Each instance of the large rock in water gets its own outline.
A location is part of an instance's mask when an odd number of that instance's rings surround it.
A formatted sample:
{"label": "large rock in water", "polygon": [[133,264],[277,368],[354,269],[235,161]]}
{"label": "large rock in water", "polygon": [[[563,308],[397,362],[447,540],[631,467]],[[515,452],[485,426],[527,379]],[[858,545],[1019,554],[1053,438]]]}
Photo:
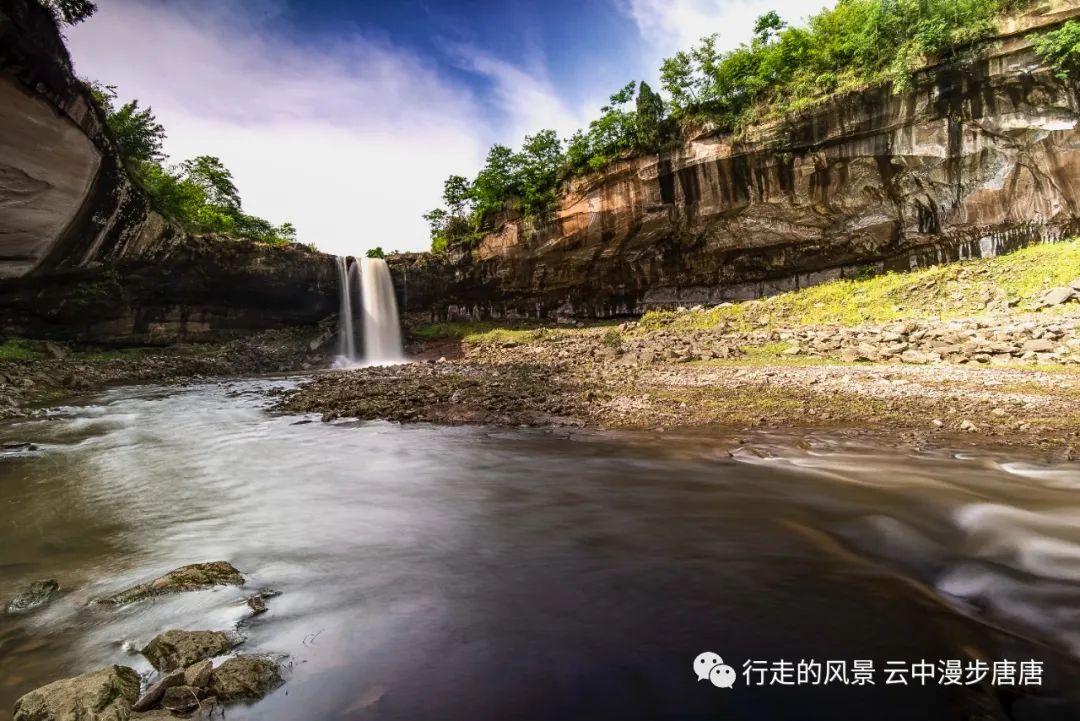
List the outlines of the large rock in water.
{"label": "large rock in water", "polygon": [[171,671],[185,668],[200,661],[225,654],[240,643],[241,639],[235,634],[218,631],[199,631],[169,630],[160,634],[144,647],[141,652],[158,671]]}
{"label": "large rock in water", "polygon": [[278,664],[274,659],[260,656],[241,655],[226,660],[211,672],[210,691],[220,702],[228,702],[246,700],[257,700],[284,683]]}
{"label": "large rock in water", "polygon": [[54,682],[29,693],[15,703],[13,721],[126,721],[131,717],[132,706],[139,697],[140,681],[138,674],[132,669],[124,666],[113,666],[93,673]]}
{"label": "large rock in water", "polygon": [[216,561],[189,565],[178,568],[150,582],[131,587],[110,596],[98,599],[98,603],[118,605],[131,603],[155,596],[173,593],[208,589],[220,585],[243,585],[245,581],[239,571],[226,561]]}

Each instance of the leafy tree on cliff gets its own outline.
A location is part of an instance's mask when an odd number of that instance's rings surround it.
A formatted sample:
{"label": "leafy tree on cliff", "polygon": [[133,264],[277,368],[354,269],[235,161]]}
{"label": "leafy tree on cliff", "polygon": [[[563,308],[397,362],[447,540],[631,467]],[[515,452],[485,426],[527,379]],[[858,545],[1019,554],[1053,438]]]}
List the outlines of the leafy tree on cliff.
{"label": "leafy tree on cliff", "polygon": [[1041,59],[1056,69],[1059,78],[1076,80],[1080,79],[1080,22],[1074,20],[1065,23],[1058,29],[1041,34],[1036,38],[1034,46],[1037,53]]}
{"label": "leafy tree on cliff", "polygon": [[137,175],[141,173],[145,164],[155,164],[164,159],[163,146],[166,135],[164,127],[156,121],[151,108],[139,110],[139,100],[133,100],[116,109],[114,103],[117,97],[115,86],[91,84],[91,93],[102,106],[106,113],[106,122],[109,134],[116,146],[121,158],[128,170]]}
{"label": "leafy tree on cliff", "polygon": [[70,25],[74,25],[87,19],[97,11],[97,6],[89,0],[42,0],[42,4],[53,13],[58,22]]}
{"label": "leafy tree on cliff", "polygon": [[665,139],[665,107],[662,99],[646,82],[642,81],[639,86],[636,104],[636,122],[638,145],[643,150],[658,150]]}
{"label": "leafy tree on cliff", "polygon": [[509,147],[497,144],[490,149],[483,168],[479,172],[472,185],[470,197],[474,204],[475,213],[481,218],[504,209],[507,200],[518,194],[515,185],[515,154]]}
{"label": "leafy tree on cliff", "polygon": [[366,258],[385,258],[385,254],[381,246],[377,246],[370,249],[366,253]]}
{"label": "leafy tree on cliff", "polygon": [[543,130],[534,135],[526,137],[521,150],[514,158],[512,183],[520,195],[520,209],[526,213],[538,214],[547,210],[554,201],[564,157],[561,143],[554,130]]}

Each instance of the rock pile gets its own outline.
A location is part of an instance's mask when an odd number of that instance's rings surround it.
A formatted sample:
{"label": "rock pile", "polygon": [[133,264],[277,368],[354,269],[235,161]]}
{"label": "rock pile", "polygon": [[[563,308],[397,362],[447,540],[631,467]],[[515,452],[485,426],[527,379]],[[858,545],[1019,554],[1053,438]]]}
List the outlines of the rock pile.
{"label": "rock pile", "polygon": [[[220,704],[260,699],[283,683],[280,659],[272,656],[244,654],[231,656],[215,667],[213,659],[230,654],[245,640],[233,631],[191,630],[174,629],[160,633],[140,650],[158,673],[140,694],[142,680],[137,672],[127,666],[113,666],[72,678],[56,681],[24,695],[15,704],[13,721],[126,721],[130,719],[164,719],[188,715],[196,711],[212,714]],[[243,585],[245,580],[238,570],[224,561],[186,565],[151,581],[137,585],[97,601],[101,604],[118,605],[138,602],[165,594],[206,589],[222,585]],[[43,581],[32,585],[12,602],[21,610],[51,596],[59,588],[55,581]],[[261,600],[278,595],[268,590],[251,597]],[[262,603],[254,612],[266,612],[266,604]]]}

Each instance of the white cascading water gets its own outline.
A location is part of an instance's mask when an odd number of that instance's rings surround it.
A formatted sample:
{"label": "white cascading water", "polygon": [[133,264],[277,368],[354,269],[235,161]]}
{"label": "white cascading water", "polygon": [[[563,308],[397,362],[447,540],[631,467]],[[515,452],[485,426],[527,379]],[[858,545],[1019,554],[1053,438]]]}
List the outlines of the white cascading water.
{"label": "white cascading water", "polygon": [[403,361],[403,354],[398,314],[393,284],[387,263],[381,258],[360,258],[361,274],[364,341],[365,350],[364,361],[369,364],[380,364],[399,363]]}
{"label": "white cascading water", "polygon": [[[334,368],[345,368],[358,365],[380,365],[404,362],[398,314],[392,279],[385,260],[378,258],[362,258],[350,265],[345,257],[337,257],[340,296],[338,330],[338,354],[333,363]],[[357,332],[354,309],[358,301],[363,324],[363,354],[357,354]]]}

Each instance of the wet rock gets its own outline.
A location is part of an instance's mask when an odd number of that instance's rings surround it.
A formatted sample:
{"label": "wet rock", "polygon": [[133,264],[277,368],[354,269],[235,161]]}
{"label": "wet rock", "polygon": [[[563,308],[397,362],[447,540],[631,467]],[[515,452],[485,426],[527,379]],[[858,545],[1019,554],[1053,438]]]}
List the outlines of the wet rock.
{"label": "wet rock", "polygon": [[241,642],[240,638],[234,634],[220,631],[199,631],[169,630],[160,634],[144,647],[141,652],[158,671],[169,671],[186,667],[200,661],[225,654]]}
{"label": "wet rock", "polygon": [[183,671],[183,685],[198,688],[205,688],[209,686],[210,679],[213,668],[213,662],[209,658],[189,666]]}
{"label": "wet rock", "polygon": [[210,690],[221,702],[228,702],[242,700],[258,700],[284,683],[278,664],[274,659],[260,656],[241,655],[228,659],[212,671],[210,685]]}
{"label": "wet rock", "polygon": [[254,615],[258,615],[267,612],[268,608],[264,600],[259,596],[252,596],[247,599],[246,603],[252,611]]}
{"label": "wet rock", "polygon": [[181,669],[176,669],[165,676],[155,683],[149,686],[132,707],[134,711],[139,712],[148,711],[159,706],[167,690],[172,687],[184,684],[185,680],[185,671]]}
{"label": "wet rock", "polygon": [[138,699],[140,684],[139,676],[133,669],[122,666],[112,666],[95,672],[57,681],[30,692],[17,701],[14,708],[13,721],[127,721],[131,714],[132,706]]}
{"label": "wet rock", "polygon": [[7,612],[12,614],[25,612],[47,604],[59,590],[59,583],[53,579],[35,580],[10,600],[7,606]]}
{"label": "wet rock", "polygon": [[205,695],[205,690],[198,689],[190,686],[179,685],[168,688],[161,701],[162,708],[178,714],[190,713],[200,707],[200,698]]}
{"label": "wet rock", "polygon": [[244,585],[244,578],[236,568],[224,561],[186,565],[152,581],[129,588],[107,597],[98,599],[97,603],[119,605],[135,602],[151,597],[165,594],[206,589],[221,585]]}

